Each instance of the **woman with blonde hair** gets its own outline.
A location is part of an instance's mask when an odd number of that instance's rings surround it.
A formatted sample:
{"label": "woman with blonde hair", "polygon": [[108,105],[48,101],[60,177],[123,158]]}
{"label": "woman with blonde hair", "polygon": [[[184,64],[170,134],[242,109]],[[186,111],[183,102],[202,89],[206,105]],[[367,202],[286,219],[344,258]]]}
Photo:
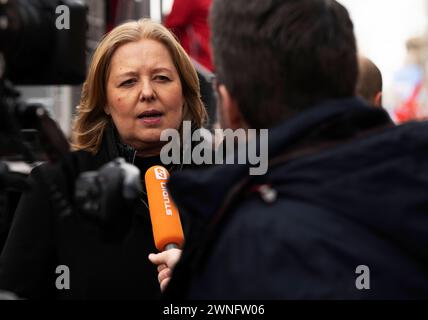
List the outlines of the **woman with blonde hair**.
{"label": "woman with blonde hair", "polygon": [[[184,120],[190,120],[194,129],[204,126],[206,112],[200,99],[199,84],[197,75],[187,55],[171,33],[162,25],[146,19],[128,22],[115,28],[103,38],[92,58],[73,129],[73,151],[66,167],[63,163],[53,166],[45,165],[34,169],[29,179],[34,188],[23,194],[17,209],[12,227],[0,260],[0,288],[14,293],[23,298],[101,299],[105,298],[156,299],[160,295],[156,268],[147,259],[148,254],[155,251],[145,192],[131,214],[125,210],[119,214],[131,216],[129,231],[120,241],[107,242],[76,214],[65,214],[61,208],[66,202],[73,203],[74,182],[81,172],[96,170],[117,157],[121,157],[138,167],[143,177],[146,170],[153,165],[160,164],[160,151],[166,142],[159,140],[164,129],[180,129]],[[166,166],[169,171],[180,170],[182,166]],[[50,177],[47,184],[44,177]]]}

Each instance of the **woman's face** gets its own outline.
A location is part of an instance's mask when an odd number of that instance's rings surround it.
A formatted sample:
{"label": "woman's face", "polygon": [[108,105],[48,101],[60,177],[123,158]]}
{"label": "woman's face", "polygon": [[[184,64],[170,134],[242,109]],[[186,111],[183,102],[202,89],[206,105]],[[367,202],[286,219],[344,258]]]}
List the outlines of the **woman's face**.
{"label": "woman's face", "polygon": [[136,42],[127,43],[116,50],[112,57],[110,71],[107,82],[107,105],[105,109],[106,113],[110,114],[123,142],[132,146],[146,155],[159,154],[160,149],[165,142],[160,142],[160,136],[162,131],[169,128],[178,129],[182,121],[184,100],[180,78],[167,48],[161,43],[155,40],[143,39]]}

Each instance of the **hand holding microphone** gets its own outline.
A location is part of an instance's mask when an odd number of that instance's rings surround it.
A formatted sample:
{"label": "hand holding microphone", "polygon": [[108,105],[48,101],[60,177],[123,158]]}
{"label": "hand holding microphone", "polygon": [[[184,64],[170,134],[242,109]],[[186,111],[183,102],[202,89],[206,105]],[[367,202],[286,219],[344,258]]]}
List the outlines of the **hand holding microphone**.
{"label": "hand holding microphone", "polygon": [[163,166],[154,166],[147,170],[145,175],[145,179],[149,208],[155,244],[156,248],[162,252],[158,254],[150,254],[149,259],[152,263],[158,266],[158,279],[163,292],[170,278],[172,270],[175,265],[178,261],[181,255],[181,250],[178,250],[182,247],[184,240],[184,236],[178,211],[167,190],[166,185],[169,178],[169,173]]}
{"label": "hand holding microphone", "polygon": [[158,275],[158,280],[160,284],[161,291],[163,292],[170,280],[171,275],[172,271],[179,260],[181,256],[181,249],[172,249],[156,254],[150,254],[149,259],[153,264],[157,265]]}

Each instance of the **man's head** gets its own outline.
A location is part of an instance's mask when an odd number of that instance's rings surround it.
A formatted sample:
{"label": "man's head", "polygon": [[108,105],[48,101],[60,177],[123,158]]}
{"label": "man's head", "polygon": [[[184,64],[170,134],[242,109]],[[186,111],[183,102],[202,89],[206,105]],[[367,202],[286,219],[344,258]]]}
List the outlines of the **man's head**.
{"label": "man's head", "polygon": [[228,127],[247,126],[253,128],[266,128],[271,127],[312,105],[324,100],[354,96],[358,70],[355,40],[352,23],[346,9],[334,0],[215,0],[211,11],[212,43],[220,97],[223,107],[221,113]]}
{"label": "man's head", "polygon": [[366,100],[371,106],[381,107],[382,103],[382,76],[380,71],[376,65],[369,59],[365,57],[361,56],[359,59],[359,74],[356,92],[358,96],[359,96]]}

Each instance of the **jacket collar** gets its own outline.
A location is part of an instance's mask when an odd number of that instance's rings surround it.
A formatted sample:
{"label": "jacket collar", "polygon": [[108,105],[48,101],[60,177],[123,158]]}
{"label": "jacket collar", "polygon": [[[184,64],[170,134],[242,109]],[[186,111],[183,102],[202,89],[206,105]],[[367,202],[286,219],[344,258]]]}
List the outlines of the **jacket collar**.
{"label": "jacket collar", "polygon": [[120,157],[124,158],[128,163],[134,163],[135,158],[136,154],[136,149],[128,145],[121,142],[116,128],[112,121],[109,122],[104,131],[101,146],[99,153],[100,157],[109,161],[114,159]]}

